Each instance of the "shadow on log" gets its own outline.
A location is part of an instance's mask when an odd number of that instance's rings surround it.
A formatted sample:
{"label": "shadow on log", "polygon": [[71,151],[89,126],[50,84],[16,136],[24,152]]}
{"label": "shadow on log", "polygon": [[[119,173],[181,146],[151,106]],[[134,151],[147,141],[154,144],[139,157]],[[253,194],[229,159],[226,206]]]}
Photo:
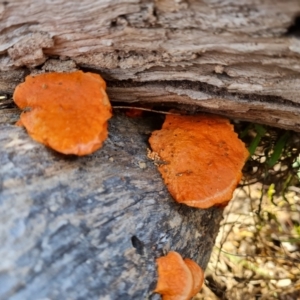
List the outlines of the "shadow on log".
{"label": "shadow on log", "polygon": [[10,125],[1,125],[0,148],[1,167],[0,172],[0,246],[0,300],[49,299],[160,299],[152,293],[157,279],[155,259],[170,250],[178,251],[182,256],[193,259],[203,267],[207,265],[217,232],[222,213],[222,209],[214,208],[206,210],[192,209],[174,202],[167,191],[155,166],[147,157],[147,141],[150,133],[159,121],[150,117],[143,119],[130,119],[118,114],[110,121],[110,135],[103,148],[91,155],[79,158],[60,155],[33,141],[22,128]]}

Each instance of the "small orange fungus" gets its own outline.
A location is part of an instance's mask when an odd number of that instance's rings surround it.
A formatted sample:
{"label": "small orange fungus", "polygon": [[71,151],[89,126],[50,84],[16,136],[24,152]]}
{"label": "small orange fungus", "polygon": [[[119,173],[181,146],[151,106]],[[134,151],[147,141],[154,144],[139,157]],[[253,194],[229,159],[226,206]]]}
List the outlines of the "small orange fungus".
{"label": "small orange fungus", "polygon": [[139,109],[134,108],[130,108],[128,109],[127,109],[125,113],[127,117],[133,118],[137,118],[142,117],[143,113],[143,111]]}
{"label": "small orange fungus", "polygon": [[189,300],[198,293],[202,286],[204,278],[204,274],[202,268],[193,261],[189,259],[183,260],[180,254],[171,250],[166,256],[158,258],[156,261],[158,266],[158,280],[156,288],[154,292],[159,293],[162,295],[163,300]]}
{"label": "small orange fungus", "polygon": [[84,155],[92,153],[101,147],[103,142],[107,137],[107,122],[111,115],[111,106],[109,100],[105,91],[106,85],[105,81],[97,74],[76,71],[69,73],[47,73],[34,76],[27,76],[25,82],[17,86],[13,96],[15,102],[23,111],[17,125],[23,125],[33,139],[46,145],[61,153],[67,154]]}
{"label": "small orange fungus", "polygon": [[191,272],[193,279],[193,284],[191,294],[192,297],[198,293],[202,287],[204,280],[204,273],[200,266],[197,263],[190,259],[186,258],[184,260],[185,263],[188,267]]}
{"label": "small orange fungus", "polygon": [[149,140],[152,150],[157,153],[163,163],[158,164],[158,168],[165,182],[170,193],[176,201],[193,207],[206,208],[216,205],[223,205],[229,201],[232,197],[233,192],[241,179],[242,175],[241,171],[249,155],[244,143],[239,139],[228,119],[212,115],[185,116],[181,115],[167,115],[165,121],[161,130],[154,131]]}

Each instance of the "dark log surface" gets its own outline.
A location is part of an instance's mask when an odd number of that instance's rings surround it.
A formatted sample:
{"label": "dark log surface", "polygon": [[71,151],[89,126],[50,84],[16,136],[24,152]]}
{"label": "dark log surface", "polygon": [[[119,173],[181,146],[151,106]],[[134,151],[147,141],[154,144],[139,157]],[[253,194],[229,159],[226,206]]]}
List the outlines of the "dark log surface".
{"label": "dark log surface", "polygon": [[155,122],[151,118],[139,119],[130,119],[118,114],[110,122],[110,135],[103,148],[91,155],[79,158],[60,155],[33,141],[22,128],[11,125],[0,125],[0,142],[0,270],[0,300],[81,299],[154,299],[159,296],[151,294],[156,282],[156,270],[155,259],[171,249],[197,261],[204,269],[208,262],[222,213],[221,209],[198,210],[174,203],[167,191],[155,166],[147,157],[147,140]]}

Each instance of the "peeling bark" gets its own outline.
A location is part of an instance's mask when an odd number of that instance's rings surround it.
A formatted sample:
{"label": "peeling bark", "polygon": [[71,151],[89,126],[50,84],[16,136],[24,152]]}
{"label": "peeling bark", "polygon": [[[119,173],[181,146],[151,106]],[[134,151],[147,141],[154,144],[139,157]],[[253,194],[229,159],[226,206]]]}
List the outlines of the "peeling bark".
{"label": "peeling bark", "polygon": [[[160,95],[160,102],[186,103],[205,111],[222,114],[231,117],[300,131],[299,119],[300,113],[299,93],[300,81],[300,41],[297,35],[287,34],[300,12],[299,0],[277,1],[268,0],[261,3],[254,1],[175,1],[171,0],[151,1],[94,1],[86,0],[75,2],[71,5],[62,0],[50,1],[19,0],[1,4],[0,46],[0,71],[10,71],[20,66],[35,67],[46,61],[47,57],[58,56],[62,59],[68,58],[78,67],[100,72],[104,77],[112,82],[110,90],[112,101],[150,101],[149,94],[145,89],[149,87],[154,96]],[[114,87],[120,81],[126,80],[150,84],[143,89],[134,85],[121,90]],[[13,84],[0,78],[0,90],[5,93],[13,91]],[[174,87],[173,80],[182,86],[182,81],[191,83],[192,89]],[[199,83],[195,90],[193,83]]]}

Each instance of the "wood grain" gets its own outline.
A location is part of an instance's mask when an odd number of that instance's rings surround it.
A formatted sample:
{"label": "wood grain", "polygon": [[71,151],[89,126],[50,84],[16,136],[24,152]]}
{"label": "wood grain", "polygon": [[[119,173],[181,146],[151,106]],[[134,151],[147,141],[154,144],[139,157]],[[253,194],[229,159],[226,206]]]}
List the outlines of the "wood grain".
{"label": "wood grain", "polygon": [[[0,68],[3,72],[26,66],[32,68],[44,64],[44,70],[49,69],[48,57],[57,57],[63,60],[69,59],[70,65],[99,72],[108,80],[112,81],[112,88],[121,81],[129,80],[135,83],[150,83],[151,91],[131,85],[129,89],[122,89],[119,96],[120,89],[111,90],[111,101],[140,101],[149,102],[159,95],[161,103],[168,102],[179,103],[194,106],[198,109],[241,119],[299,131],[300,104],[299,100],[300,74],[300,41],[296,31],[289,31],[300,12],[300,2],[296,0],[266,0],[261,3],[254,0],[232,1],[159,0],[155,1],[128,0],[118,1],[111,0],[101,1],[82,0],[73,1],[72,5],[62,0],[49,1],[17,0],[2,3],[0,9]],[[0,91],[6,93],[13,88],[13,83],[0,79]],[[193,88],[186,87],[181,89],[183,83],[189,83]],[[173,82],[178,83],[179,87],[174,87]],[[150,91],[154,96],[150,100]]]}
{"label": "wood grain", "polygon": [[300,2],[296,0],[237,0],[233,1],[211,0],[158,0],[154,1],[132,0],[77,0],[70,2],[62,0],[13,0],[0,3],[0,240],[0,300],[50,299],[160,299],[152,293],[156,280],[155,258],[170,250],[176,250],[186,257],[193,258],[205,269],[214,243],[222,213],[221,209],[197,210],[176,204],[169,195],[154,165],[146,158],[147,140],[152,129],[160,126],[160,119],[131,120],[118,113],[110,123],[110,136],[103,148],[92,155],[80,158],[62,156],[32,141],[23,129],[13,125],[20,113],[11,100],[15,87],[29,74],[52,71],[64,72],[79,69],[99,73],[107,80],[109,97],[113,103],[151,105],[160,108],[176,109],[183,113],[209,112],[300,132],[300,41],[297,28],[291,29],[300,13]]}

